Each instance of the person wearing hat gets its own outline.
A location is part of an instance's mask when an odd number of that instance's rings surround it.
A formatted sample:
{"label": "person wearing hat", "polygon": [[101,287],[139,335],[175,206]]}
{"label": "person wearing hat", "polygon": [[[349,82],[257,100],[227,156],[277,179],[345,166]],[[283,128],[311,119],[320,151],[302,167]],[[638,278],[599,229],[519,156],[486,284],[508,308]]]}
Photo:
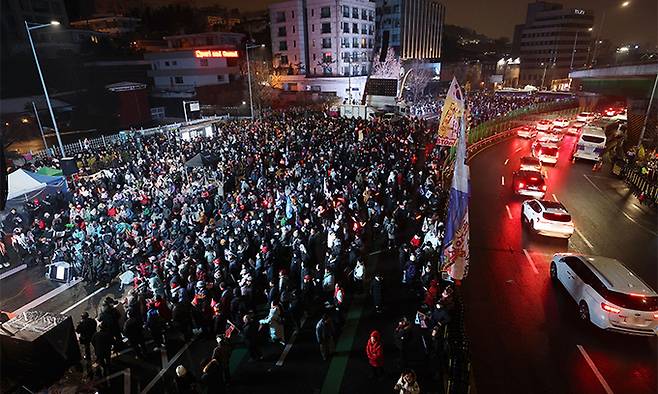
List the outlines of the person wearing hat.
{"label": "person wearing hat", "polygon": [[196,386],[197,383],[195,378],[192,373],[187,370],[183,365],[178,365],[175,370],[176,375],[174,381],[178,394],[193,394],[197,393]]}
{"label": "person wearing hat", "polygon": [[90,347],[92,338],[97,329],[97,324],[95,320],[90,318],[88,312],[83,312],[81,315],[81,319],[76,327],[76,332],[78,336],[80,344],[82,345],[84,349],[85,358],[91,365],[91,347]]}

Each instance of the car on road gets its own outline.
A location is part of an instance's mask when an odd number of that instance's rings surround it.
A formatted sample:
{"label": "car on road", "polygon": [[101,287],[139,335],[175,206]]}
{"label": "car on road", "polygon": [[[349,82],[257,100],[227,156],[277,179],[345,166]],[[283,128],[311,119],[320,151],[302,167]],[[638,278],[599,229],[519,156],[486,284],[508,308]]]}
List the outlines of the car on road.
{"label": "car on road", "polygon": [[557,253],[552,258],[549,270],[551,279],[555,283],[561,283],[578,305],[579,316],[582,321],[592,323],[601,329],[630,334],[648,336],[658,336],[658,294],[622,263],[617,260],[605,257],[566,253]]}
{"label": "car on road", "polygon": [[576,116],[576,120],[579,121],[587,123],[593,121],[595,118],[595,114],[590,112],[581,112]]}
{"label": "car on road", "polygon": [[534,138],[537,133],[533,126],[526,125],[521,127],[517,130],[517,136],[528,139],[533,138]]}
{"label": "car on road", "polygon": [[536,129],[539,131],[546,131],[552,129],[553,125],[553,122],[549,120],[539,120],[536,125]]}
{"label": "car on road", "polygon": [[582,159],[596,161],[600,161],[605,150],[607,139],[605,131],[601,128],[587,126],[582,128],[574,149],[572,156],[572,160],[578,159]]}
{"label": "car on road", "polygon": [[562,140],[564,136],[562,133],[554,129],[553,130],[538,132],[536,138],[535,143],[552,143],[559,144]]}
{"label": "car on road", "polygon": [[542,168],[541,163],[538,159],[532,156],[525,156],[520,159],[520,166],[519,170],[524,170],[537,171],[541,172]]}
{"label": "car on road", "polygon": [[538,234],[551,237],[564,238],[570,238],[574,231],[574,225],[571,216],[567,210],[560,202],[533,199],[524,201],[522,204],[521,214],[523,223],[529,226],[532,231]]}
{"label": "car on road", "polygon": [[520,170],[513,173],[513,187],[514,193],[518,195],[529,196],[536,198],[543,198],[546,192],[547,188],[544,177],[540,171],[526,170]]}
{"label": "car on road", "polygon": [[550,143],[534,143],[532,152],[534,156],[543,164],[556,164],[559,156],[559,148],[556,144]]}
{"label": "car on road", "polygon": [[561,128],[559,129],[566,128],[569,124],[569,120],[565,118],[557,118],[553,120],[553,127],[556,128]]}
{"label": "car on road", "polygon": [[578,134],[583,126],[585,126],[586,122],[576,120],[569,122],[569,124],[565,129],[567,134],[572,135],[578,135]]}

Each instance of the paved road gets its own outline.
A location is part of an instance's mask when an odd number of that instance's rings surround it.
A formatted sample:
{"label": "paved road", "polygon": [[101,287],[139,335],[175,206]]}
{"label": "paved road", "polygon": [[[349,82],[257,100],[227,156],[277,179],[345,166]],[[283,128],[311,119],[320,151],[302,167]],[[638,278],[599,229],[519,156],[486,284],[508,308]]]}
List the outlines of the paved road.
{"label": "paved road", "polygon": [[562,145],[558,165],[547,169],[548,197],[562,202],[572,214],[578,232],[568,241],[531,236],[521,227],[520,200],[513,195],[510,184],[512,172],[518,168],[520,157],[530,154],[530,141],[515,138],[505,141],[478,154],[471,161],[472,194],[471,203],[471,266],[464,286],[465,294],[467,331],[472,343],[472,363],[478,393],[656,393],[658,362],[656,339],[610,334],[578,322],[576,305],[562,288],[553,286],[549,280],[548,263],[553,252],[570,251],[614,257],[623,261],[653,288],[658,285],[656,212],[644,208],[621,182],[602,173],[592,173],[592,165],[586,162],[570,163],[569,154],[576,137],[566,137]]}

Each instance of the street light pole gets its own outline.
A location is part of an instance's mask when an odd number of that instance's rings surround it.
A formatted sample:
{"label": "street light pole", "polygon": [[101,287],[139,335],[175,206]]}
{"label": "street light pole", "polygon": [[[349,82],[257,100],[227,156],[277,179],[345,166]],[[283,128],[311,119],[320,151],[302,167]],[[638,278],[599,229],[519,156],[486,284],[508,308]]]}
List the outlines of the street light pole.
{"label": "street light pole", "polygon": [[570,70],[574,69],[573,68],[573,64],[576,51],[576,47],[579,31],[576,31],[575,38],[574,40],[572,53],[570,65]]}
{"label": "street light pole", "polygon": [[32,104],[35,115],[42,138],[44,145],[46,153],[49,157],[51,156],[50,152],[48,149],[47,143],[45,137],[42,126],[34,101],[32,101]]}
{"label": "street light pole", "polygon": [[31,35],[31,30],[37,29],[53,25],[58,25],[60,22],[51,22],[50,24],[46,24],[30,27],[27,21],[25,21],[25,25],[29,41],[42,86],[51,118],[58,143],[62,157],[66,157],[64,148],[54,114],[51,103],[45,83],[40,65],[38,59],[34,44]]}
{"label": "street light pole", "polygon": [[188,121],[188,117],[186,107],[186,103],[187,103],[184,99],[182,102],[184,112],[184,116],[185,122],[186,124]]}
{"label": "street light pole", "polygon": [[642,129],[639,138],[637,146],[638,147],[641,145],[644,138],[645,131],[647,126],[647,122],[650,114],[650,112],[653,102],[654,97],[656,93],[656,89],[658,84],[658,75],[655,76],[653,87],[649,101],[645,115],[645,116]]}
{"label": "street light pole", "polygon": [[254,118],[253,100],[252,91],[252,86],[250,69],[249,50],[249,49],[256,48],[260,48],[265,46],[264,44],[258,45],[252,45],[246,44],[245,47],[246,56],[248,72],[248,86],[249,90],[250,108],[250,119],[253,120]]}

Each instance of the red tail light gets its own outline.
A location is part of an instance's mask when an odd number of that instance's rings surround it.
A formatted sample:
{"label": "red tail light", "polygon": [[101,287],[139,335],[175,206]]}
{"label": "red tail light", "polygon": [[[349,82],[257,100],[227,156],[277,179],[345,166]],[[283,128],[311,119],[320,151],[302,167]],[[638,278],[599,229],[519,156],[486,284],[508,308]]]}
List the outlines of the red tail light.
{"label": "red tail light", "polygon": [[658,319],[658,313],[654,313],[653,315],[654,319]]}
{"label": "red tail light", "polygon": [[618,313],[622,311],[618,308],[608,305],[605,303],[601,303],[601,306],[604,311],[612,313]]}

